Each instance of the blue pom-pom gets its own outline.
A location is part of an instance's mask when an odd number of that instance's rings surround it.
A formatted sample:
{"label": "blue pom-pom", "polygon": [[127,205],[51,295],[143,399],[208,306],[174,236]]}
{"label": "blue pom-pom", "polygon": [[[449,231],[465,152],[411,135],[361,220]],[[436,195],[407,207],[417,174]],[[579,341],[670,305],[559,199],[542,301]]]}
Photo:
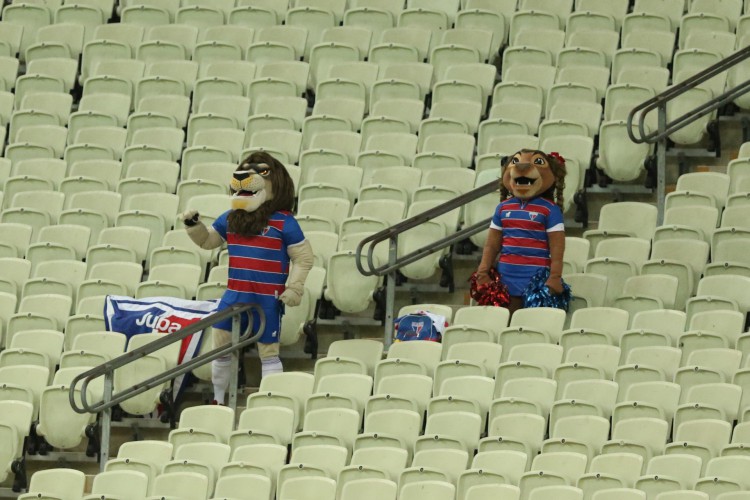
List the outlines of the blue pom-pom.
{"label": "blue pom-pom", "polygon": [[550,273],[548,268],[542,268],[531,279],[524,292],[524,308],[539,307],[549,307],[562,309],[568,311],[571,294],[570,286],[563,281],[563,292],[560,294],[553,294],[545,284],[548,278]]}

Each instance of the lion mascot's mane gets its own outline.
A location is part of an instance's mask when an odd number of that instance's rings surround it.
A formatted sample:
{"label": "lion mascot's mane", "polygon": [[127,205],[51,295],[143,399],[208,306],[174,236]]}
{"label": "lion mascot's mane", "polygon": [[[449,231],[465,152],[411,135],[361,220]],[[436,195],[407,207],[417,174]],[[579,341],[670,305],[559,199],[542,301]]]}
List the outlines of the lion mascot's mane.
{"label": "lion mascot's mane", "polygon": [[295,191],[293,182],[285,167],[281,163],[266,152],[258,151],[252,153],[241,162],[236,170],[246,170],[243,166],[250,164],[267,164],[271,170],[270,176],[264,178],[266,184],[265,189],[269,190],[269,198],[257,210],[250,212],[240,209],[233,209],[228,216],[228,231],[248,237],[261,234],[267,225],[272,214],[278,211],[292,211],[294,207],[294,195]]}
{"label": "lion mascot's mane", "polygon": [[[519,153],[529,153],[543,155],[549,164],[555,180],[552,186],[538,196],[540,196],[549,200],[558,205],[561,209],[564,209],[564,196],[563,194],[565,186],[566,167],[564,162],[559,160],[557,155],[551,155],[539,150],[527,149],[522,149],[517,152],[505,158],[502,167],[503,173],[513,157]],[[501,200],[504,200],[512,196],[509,190],[503,185],[503,177],[501,174],[499,184],[500,184]]]}

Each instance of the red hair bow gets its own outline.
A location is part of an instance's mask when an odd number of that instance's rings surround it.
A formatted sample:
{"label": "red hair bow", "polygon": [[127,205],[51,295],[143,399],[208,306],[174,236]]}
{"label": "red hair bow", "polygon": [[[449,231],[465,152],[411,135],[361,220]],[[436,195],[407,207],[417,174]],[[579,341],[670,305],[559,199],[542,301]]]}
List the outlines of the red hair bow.
{"label": "red hair bow", "polygon": [[553,158],[557,161],[564,166],[565,165],[565,161],[564,157],[557,152],[551,152],[547,155]]}

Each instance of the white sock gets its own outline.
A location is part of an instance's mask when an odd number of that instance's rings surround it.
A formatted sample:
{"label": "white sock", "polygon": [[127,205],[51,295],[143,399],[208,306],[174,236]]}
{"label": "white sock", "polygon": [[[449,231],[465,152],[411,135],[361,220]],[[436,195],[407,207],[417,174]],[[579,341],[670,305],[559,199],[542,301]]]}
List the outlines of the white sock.
{"label": "white sock", "polygon": [[261,364],[262,372],[261,376],[264,377],[270,374],[283,372],[283,366],[281,361],[278,356],[274,356],[266,359],[261,359]]}
{"label": "white sock", "polygon": [[231,374],[231,358],[227,356],[212,361],[212,381],[214,389],[214,398],[218,404],[224,404],[225,395],[228,388]]}

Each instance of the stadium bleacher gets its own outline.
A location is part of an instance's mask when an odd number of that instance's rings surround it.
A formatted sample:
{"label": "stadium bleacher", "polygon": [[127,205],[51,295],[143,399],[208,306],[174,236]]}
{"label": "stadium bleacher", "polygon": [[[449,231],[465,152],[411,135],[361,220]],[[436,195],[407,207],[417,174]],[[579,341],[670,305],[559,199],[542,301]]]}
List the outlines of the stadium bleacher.
{"label": "stadium bleacher", "polygon": [[[186,407],[168,438],[126,442],[92,479],[79,470],[54,466],[21,479],[21,462],[42,450],[78,450],[95,432],[96,415],[74,413],[67,396],[76,375],[155,338],[145,333],[134,342],[105,329],[102,311],[106,295],[218,299],[226,287],[227,253],[199,249],[189,240],[176,214],[193,208],[210,222],[229,207],[228,175],[247,152],[265,150],[284,162],[298,189],[297,217],[313,247],[316,259],[300,306],[287,309],[281,344],[296,344],[304,325],[325,308],[354,316],[368,314],[383,279],[357,273],[355,250],[362,238],[499,177],[501,158],[523,147],[558,151],[567,159],[566,216],[594,171],[614,184],[641,182],[653,147],[629,141],[626,118],[633,107],[749,44],[750,1],[732,0],[5,0],[0,18],[0,486],[24,486],[20,499],[302,499],[737,500],[750,499],[750,370],[748,218],[750,142],[718,170],[683,173],[668,196],[662,225],[652,202],[623,201],[602,206],[597,227],[566,238],[564,276],[575,294],[568,315],[557,309],[520,310],[510,318],[507,309],[422,303],[404,307],[396,315],[426,309],[449,321],[442,342],[397,342],[385,353],[379,340],[336,340],[310,372],[294,371],[265,377],[239,410],[207,405]],[[488,195],[400,237],[399,252],[411,251],[490,215],[498,196]],[[667,106],[672,119],[748,78],[747,62],[691,90]],[[176,350],[145,357],[135,368],[118,372],[114,385],[121,388],[177,364]],[[692,147],[715,142],[714,112],[669,135],[675,147]],[[441,270],[440,252],[399,270],[408,280],[430,280]],[[160,391],[153,389],[121,405],[127,415],[148,415],[158,407]],[[747,96],[733,102],[741,112],[750,108]],[[385,245],[374,252],[382,264],[388,258]],[[470,238],[481,249],[484,235]],[[92,383],[92,398],[104,389]]]}

